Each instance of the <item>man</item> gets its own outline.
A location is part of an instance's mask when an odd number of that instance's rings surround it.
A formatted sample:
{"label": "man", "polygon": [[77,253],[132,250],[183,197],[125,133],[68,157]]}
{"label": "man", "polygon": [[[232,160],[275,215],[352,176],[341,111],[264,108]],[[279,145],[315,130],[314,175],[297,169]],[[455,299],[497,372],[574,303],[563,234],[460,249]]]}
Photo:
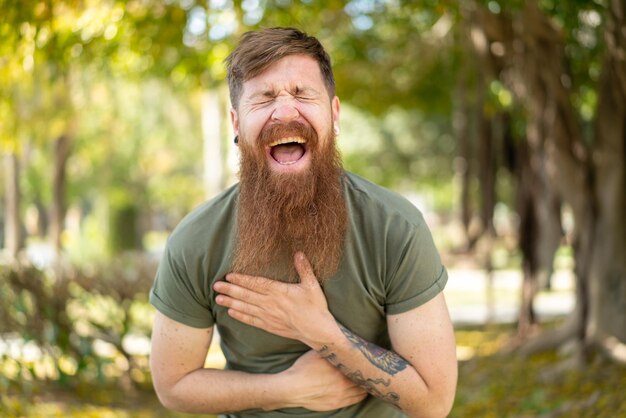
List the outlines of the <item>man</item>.
{"label": "man", "polygon": [[[229,417],[444,417],[451,411],[457,376],[454,336],[442,291],[448,277],[421,214],[403,198],[342,170],[334,139],[339,130],[340,103],[337,97],[329,58],[318,40],[291,28],[273,28],[245,34],[236,50],[227,58],[232,122],[241,153],[240,183],[190,213],[170,236],[149,300],[157,308],[152,339],[151,367],[157,395],[166,407],[185,412],[222,414]],[[215,325],[219,329],[227,370],[203,368]]]}

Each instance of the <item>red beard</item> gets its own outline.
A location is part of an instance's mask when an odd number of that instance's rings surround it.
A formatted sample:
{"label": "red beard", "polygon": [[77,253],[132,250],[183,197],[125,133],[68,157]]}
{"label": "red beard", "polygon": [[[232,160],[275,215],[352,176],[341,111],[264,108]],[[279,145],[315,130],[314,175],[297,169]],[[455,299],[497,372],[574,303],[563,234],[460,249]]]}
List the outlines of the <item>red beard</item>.
{"label": "red beard", "polygon": [[[313,128],[295,122],[287,124],[273,125],[263,130],[256,141],[243,138],[240,142],[240,192],[238,201],[236,242],[232,270],[236,272],[265,277],[296,283],[298,278],[293,262],[293,254],[297,251],[303,251],[310,261],[317,277],[321,284],[336,272],[341,258],[347,223],[347,211],[341,183],[342,168],[340,157],[335,145],[335,138],[332,134],[321,144]],[[277,173],[271,170],[264,148],[275,139],[287,136],[300,136],[307,141],[307,152],[312,153],[311,163],[308,169],[299,173]]]}

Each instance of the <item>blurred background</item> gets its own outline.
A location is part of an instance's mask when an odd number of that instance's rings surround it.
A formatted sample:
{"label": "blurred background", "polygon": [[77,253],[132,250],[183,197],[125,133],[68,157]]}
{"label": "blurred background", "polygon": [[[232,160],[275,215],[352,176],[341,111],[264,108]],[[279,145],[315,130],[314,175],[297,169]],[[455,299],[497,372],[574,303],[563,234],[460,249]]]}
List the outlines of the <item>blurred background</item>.
{"label": "blurred background", "polygon": [[[622,0],[476,0],[444,1],[361,0],[345,1],[281,0],[0,0],[0,196],[0,417],[164,417],[187,416],[162,409],[152,391],[148,360],[152,310],[146,299],[166,237],[186,212],[236,181],[237,157],[229,122],[229,104],[223,61],[243,32],[261,27],[294,26],[320,38],[332,57],[342,109],[340,145],[346,168],[408,197],[425,215],[450,274],[446,295],[456,328],[460,381],[452,417],[626,417],[626,7]],[[224,364],[218,347],[211,348],[208,366]]]}

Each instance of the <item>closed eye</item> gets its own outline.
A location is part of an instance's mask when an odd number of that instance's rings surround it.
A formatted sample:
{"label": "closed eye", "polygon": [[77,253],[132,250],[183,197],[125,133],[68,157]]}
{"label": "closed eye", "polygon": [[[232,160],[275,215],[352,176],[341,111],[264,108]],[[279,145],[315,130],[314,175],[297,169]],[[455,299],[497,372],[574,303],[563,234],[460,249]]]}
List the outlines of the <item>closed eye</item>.
{"label": "closed eye", "polygon": [[296,87],[294,93],[293,91],[293,95],[296,99],[301,100],[307,101],[308,100],[314,100],[316,96],[316,92],[312,89],[307,87],[302,88],[300,87]]}
{"label": "closed eye", "polygon": [[261,98],[257,100],[251,105],[258,107],[264,106],[270,104],[274,101],[274,98]]}

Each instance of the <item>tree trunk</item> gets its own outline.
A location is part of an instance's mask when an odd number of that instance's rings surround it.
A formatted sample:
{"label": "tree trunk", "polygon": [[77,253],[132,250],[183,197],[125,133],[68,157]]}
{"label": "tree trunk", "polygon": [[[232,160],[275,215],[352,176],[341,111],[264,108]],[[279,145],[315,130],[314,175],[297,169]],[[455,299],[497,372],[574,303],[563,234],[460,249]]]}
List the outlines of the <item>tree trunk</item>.
{"label": "tree trunk", "polygon": [[619,339],[622,343],[626,343],[626,92],[626,34],[624,30],[626,26],[626,7],[622,0],[613,0],[611,4],[606,34],[607,40],[607,53],[599,85],[599,101],[595,126],[595,143],[593,158],[595,193],[594,197],[597,201],[597,219],[595,223],[595,238],[590,259],[590,294],[589,319],[587,331],[594,342],[603,342],[609,335]]}
{"label": "tree trunk", "polygon": [[455,166],[456,175],[460,184],[461,218],[466,240],[466,249],[470,250],[474,241],[470,231],[471,212],[470,193],[470,184],[472,167],[471,162],[470,130],[468,120],[468,115],[470,114],[467,95],[466,77],[462,74],[458,85],[457,94],[457,107],[454,114],[454,123],[455,135],[459,144],[458,148],[459,152]]}
{"label": "tree trunk", "polygon": [[19,208],[21,197],[19,185],[19,161],[15,153],[7,153],[4,157],[5,185],[5,190],[4,245],[9,257],[16,258],[20,250],[23,246],[22,226]]}
{"label": "tree trunk", "polygon": [[534,184],[527,143],[517,145],[516,160],[514,173],[516,181],[517,193],[516,203],[517,211],[520,221],[518,233],[518,246],[522,254],[522,290],[517,330],[519,339],[525,340],[536,320],[533,303],[538,288],[535,274],[537,263],[536,254],[534,250],[536,245],[540,227],[535,209],[536,205],[536,198],[533,192]]}
{"label": "tree trunk", "polygon": [[65,196],[66,188],[66,168],[71,148],[71,141],[68,134],[63,134],[56,139],[54,145],[54,166],[52,190],[52,203],[50,221],[50,235],[54,251],[57,258],[60,256],[62,249],[62,233],[64,229],[64,222],[66,210]]}
{"label": "tree trunk", "polygon": [[[520,219],[519,232],[519,247],[522,253],[522,263],[523,281],[518,329],[518,338],[523,341],[528,337],[537,321],[533,306],[534,299],[541,286],[547,286],[553,271],[553,260],[562,236],[560,217],[561,202],[548,181],[545,174],[545,163],[542,149],[532,149],[526,141],[518,145],[516,154],[517,158],[514,171],[517,182],[517,211]],[[532,168],[536,166],[539,170]]]}
{"label": "tree trunk", "polygon": [[[496,198],[495,191],[495,175],[496,171],[494,131],[494,126],[495,120],[487,115],[482,110],[480,115],[479,138],[479,152],[478,161],[480,185],[481,197],[481,221],[483,234],[495,235],[495,230],[493,222],[493,218]],[[487,82],[481,88],[486,89]]]}
{"label": "tree trunk", "polygon": [[[545,92],[536,89],[532,93],[542,93],[535,100],[543,103],[536,113],[530,113],[525,140],[516,142],[512,135],[511,119],[509,113],[498,113],[492,118],[488,118],[481,112],[481,146],[480,159],[482,204],[482,219],[487,231],[492,230],[493,211],[495,200],[496,158],[496,144],[503,144],[503,162],[515,177],[517,193],[517,212],[520,218],[518,245],[521,251],[523,279],[518,328],[518,341],[526,339],[537,320],[533,307],[534,299],[541,285],[546,285],[552,273],[552,262],[561,239],[560,200],[547,176],[545,162],[547,158],[543,149],[545,130],[540,113],[545,107]],[[472,34],[474,51],[481,58],[482,80],[482,90],[486,92],[492,79],[510,78],[512,74],[519,78],[519,73],[510,70],[511,63],[516,61],[512,55],[514,40],[516,36],[512,20],[506,16],[493,14],[477,6],[476,12],[467,14],[473,23]],[[500,52],[496,55],[491,48],[498,43]]]}
{"label": "tree trunk", "polygon": [[522,45],[513,57],[514,72],[517,76],[514,89],[525,103],[528,111],[528,142],[535,160],[531,160],[532,169],[564,198],[573,210],[575,226],[573,241],[575,257],[576,293],[577,337],[581,355],[584,360],[587,341],[586,325],[588,318],[589,251],[593,248],[594,240],[592,227],[596,213],[595,204],[591,195],[591,177],[589,154],[582,136],[576,113],[570,100],[570,92],[561,80],[567,75],[564,43],[560,32],[540,10],[535,1],[528,1],[526,7],[513,23],[518,42]]}

